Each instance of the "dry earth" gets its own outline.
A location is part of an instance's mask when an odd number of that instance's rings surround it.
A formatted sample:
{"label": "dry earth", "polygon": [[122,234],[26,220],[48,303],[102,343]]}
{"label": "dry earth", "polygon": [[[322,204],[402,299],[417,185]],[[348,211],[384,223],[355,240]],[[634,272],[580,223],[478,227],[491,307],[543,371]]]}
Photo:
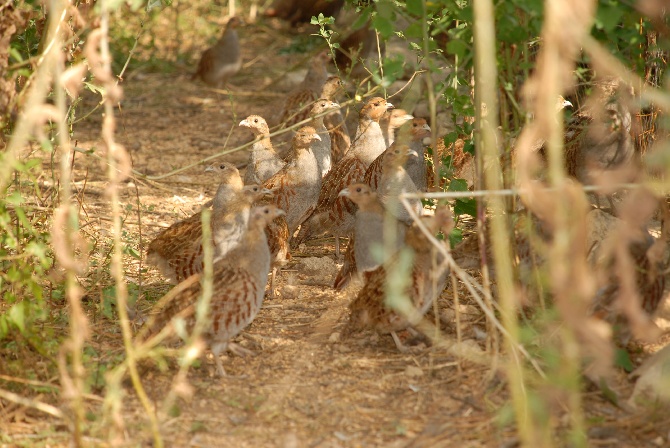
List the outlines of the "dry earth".
{"label": "dry earth", "polygon": [[[162,421],[162,431],[168,446],[221,447],[349,447],[364,446],[387,447],[511,447],[517,444],[509,417],[509,400],[502,374],[491,375],[490,363],[469,362],[455,357],[447,344],[432,347],[416,346],[409,355],[398,353],[390,337],[365,333],[342,339],[339,332],[346,318],[346,307],[354,291],[335,293],[330,286],[336,267],[332,239],[307,245],[280,275],[280,298],[267,299],[259,316],[238,340],[257,355],[245,358],[230,355],[223,361],[229,377],[216,378],[211,357],[193,369],[187,377],[192,389]],[[136,171],[151,176],[164,174],[250,140],[250,134],[236,126],[249,113],[271,116],[280,108],[282,94],[291,89],[291,82],[278,82],[284,69],[303,66],[309,55],[278,55],[277,49],[288,44],[291,36],[267,29],[246,28],[243,32],[246,65],[230,93],[217,92],[189,80],[189,67],[179,67],[174,75],[130,72],[122,84],[126,98],[116,111],[118,140],[129,149]],[[135,179],[123,185],[121,199],[125,211],[123,239],[141,254],[160,228],[194,212],[214,193],[216,183],[202,172],[204,164],[158,181]],[[655,446],[668,442],[668,415],[631,415],[611,404],[595,388],[584,394],[591,446]],[[111,284],[104,257],[82,282],[86,287],[92,329],[87,370],[102,374],[106,365],[122,358],[123,346],[117,322],[101,316],[103,289]],[[82,228],[96,247],[110,247],[110,211],[104,193],[106,178],[102,165],[93,157],[77,153],[74,178],[81,205]],[[0,420],[10,438],[3,446],[66,446],[69,438],[64,428],[40,415],[11,408]],[[139,287],[138,309],[145,310],[170,288],[161,276],[134,257],[126,256],[127,279]],[[129,382],[126,387],[123,411],[129,446],[151,446],[149,424]],[[142,382],[158,409],[171,387],[178,366],[172,362],[163,370],[152,364],[143,365]],[[472,350],[484,350],[483,342],[475,337],[485,326],[481,312],[470,303],[464,288],[460,288],[463,335]],[[100,146],[100,109],[75,126],[74,137],[83,150]],[[453,323],[452,291],[448,289],[438,303],[441,313]],[[317,273],[305,271],[305,258],[317,256],[326,267]],[[240,164],[247,158],[244,151],[222,157]],[[80,110],[89,111],[98,101],[88,94]],[[444,328],[446,341],[455,339],[454,328]],[[553,422],[559,430],[566,427],[568,417]],[[49,183],[49,167],[45,160],[44,186]],[[631,386],[622,378],[619,385],[627,392]],[[92,401],[89,406],[94,415],[100,403]],[[103,395],[105,391],[93,384],[92,392]],[[91,445],[105,444],[91,438]],[[287,79],[300,79],[300,73]]]}

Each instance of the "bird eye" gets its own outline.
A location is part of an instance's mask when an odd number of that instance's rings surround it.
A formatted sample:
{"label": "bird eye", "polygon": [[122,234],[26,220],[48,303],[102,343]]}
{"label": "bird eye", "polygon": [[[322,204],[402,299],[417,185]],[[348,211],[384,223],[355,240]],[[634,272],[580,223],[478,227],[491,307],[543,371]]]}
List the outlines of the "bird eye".
{"label": "bird eye", "polygon": [[254,119],[254,123],[258,123],[258,119]]}
{"label": "bird eye", "polygon": [[361,192],[362,190],[359,186],[356,190],[356,192]]}
{"label": "bird eye", "polygon": [[226,168],[224,164],[221,164],[219,168],[223,170]]}

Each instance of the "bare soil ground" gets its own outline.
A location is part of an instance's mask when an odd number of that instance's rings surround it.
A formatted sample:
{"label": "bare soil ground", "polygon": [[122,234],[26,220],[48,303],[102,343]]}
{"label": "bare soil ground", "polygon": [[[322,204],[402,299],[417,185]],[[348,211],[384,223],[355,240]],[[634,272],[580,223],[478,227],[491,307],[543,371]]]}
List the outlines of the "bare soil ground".
{"label": "bare soil ground", "polygon": [[[332,239],[307,245],[279,276],[279,291],[289,284],[296,287],[277,298],[267,298],[259,316],[237,341],[257,354],[243,359],[229,354],[223,362],[229,377],[217,378],[211,355],[189,373],[190,391],[160,426],[168,446],[228,447],[441,447],[511,447],[517,444],[510,417],[510,405],[503,375],[491,374],[490,365],[461,360],[449,352],[449,344],[415,347],[410,354],[399,353],[390,337],[366,333],[343,339],[339,332],[347,316],[347,305],[356,289],[337,294],[330,287],[335,271],[306,275],[299,266],[305,256],[335,259]],[[251,134],[237,127],[240,120],[252,113],[268,117],[276,113],[292,83],[276,81],[284,68],[303,65],[308,55],[278,55],[276,49],[291,39],[277,31],[255,33],[249,27],[242,32],[246,67],[233,81],[235,88],[229,93],[219,93],[189,79],[189,67],[180,67],[175,74],[130,73],[122,84],[126,96],[117,112],[117,138],[131,153],[135,170],[148,175],[163,174],[249,140]],[[215,192],[216,184],[199,166],[157,182],[134,179],[123,186],[124,236],[127,245],[143,255],[148,242],[160,229],[196,211]],[[654,446],[667,442],[670,425],[667,415],[625,413],[594,389],[583,396],[592,446]],[[107,274],[108,259],[101,258],[83,283],[87,290],[87,306],[92,330],[86,368],[102,377],[105,366],[124,356],[118,323],[102,316],[103,289],[112,283]],[[110,247],[110,214],[104,190],[107,178],[101,163],[91,156],[76,155],[74,181],[79,193],[84,233],[99,247]],[[69,437],[63,427],[41,416],[14,408],[0,420],[12,442],[1,446],[67,446]],[[137,285],[138,309],[147,310],[170,286],[158,273],[130,255],[125,258],[128,282]],[[151,446],[149,424],[129,382],[123,408],[129,446]],[[143,367],[142,382],[158,409],[170,389],[178,366],[171,362],[164,370],[151,363]],[[484,329],[483,316],[460,288],[463,336],[474,348],[485,349],[474,328]],[[97,111],[75,126],[74,137],[82,149],[99,147],[101,114]],[[453,291],[447,290],[439,300],[438,310],[453,323]],[[240,163],[247,159],[244,151],[222,158]],[[98,100],[89,94],[80,110],[90,110]],[[456,338],[453,327],[442,328],[448,341]],[[92,385],[92,392],[103,395],[102,380]],[[554,422],[560,432],[570,418],[566,416]],[[100,402],[89,403],[94,422]],[[623,376],[618,384],[624,392],[631,388]],[[105,445],[98,439],[91,439],[91,445]],[[561,410],[561,398],[556,396],[556,406]]]}

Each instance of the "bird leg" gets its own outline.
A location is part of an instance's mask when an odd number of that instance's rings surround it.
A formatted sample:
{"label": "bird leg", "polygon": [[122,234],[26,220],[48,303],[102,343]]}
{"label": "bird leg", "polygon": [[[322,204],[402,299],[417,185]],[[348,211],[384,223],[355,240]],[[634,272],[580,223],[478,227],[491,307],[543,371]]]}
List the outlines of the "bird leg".
{"label": "bird leg", "polygon": [[278,297],[277,296],[275,289],[275,281],[278,268],[275,265],[272,269],[271,277],[270,282],[270,297],[274,298]]}
{"label": "bird leg", "polygon": [[232,353],[238,356],[243,358],[249,356],[253,356],[257,355],[251,350],[245,348],[238,344],[234,343],[230,342],[232,343],[229,343],[227,349]]}
{"label": "bird leg", "polygon": [[335,238],[335,253],[338,260],[339,260],[343,257],[341,257],[340,248],[340,243],[339,236],[336,235]]}
{"label": "bird leg", "polygon": [[211,349],[214,359],[216,365],[216,369],[219,376],[223,378],[227,376],[221,360],[220,355],[226,351],[228,347],[228,342],[213,342]]}
{"label": "bird leg", "polygon": [[395,331],[391,331],[391,335],[396,345],[396,346],[401,353],[405,354],[409,353],[409,350],[402,342]]}

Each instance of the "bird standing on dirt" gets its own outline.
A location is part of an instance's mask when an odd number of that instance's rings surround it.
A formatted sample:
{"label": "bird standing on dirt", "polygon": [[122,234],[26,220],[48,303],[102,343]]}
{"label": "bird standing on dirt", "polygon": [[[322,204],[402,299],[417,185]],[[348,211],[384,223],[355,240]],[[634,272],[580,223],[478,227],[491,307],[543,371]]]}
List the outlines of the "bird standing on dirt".
{"label": "bird standing on dirt", "polygon": [[[384,206],[379,200],[376,193],[367,184],[357,183],[349,186],[340,192],[340,195],[347,197],[356,204],[358,209],[356,213],[353,233],[350,237],[343,265],[336,277],[333,288],[342,291],[356,274],[363,277],[366,273],[374,270],[387,260],[377,258],[373,252],[374,246],[381,247],[386,243],[385,239]],[[407,226],[398,221],[393,230],[393,252],[397,251],[404,240],[405,233]]]}
{"label": "bird standing on dirt", "polygon": [[270,139],[270,132],[266,120],[257,115],[251,115],[240,122],[239,126],[249,128],[255,136],[256,140],[251,147],[247,166],[244,178],[244,184],[263,183],[286,165],[286,162],[278,155],[273,146]]}
{"label": "bird standing on dirt", "polygon": [[208,85],[217,88],[221,88],[229,78],[233,76],[240,70],[242,63],[239,41],[236,29],[242,23],[241,19],[235,17],[231,17],[224,29],[222,36],[214,45],[203,52],[196,71],[191,78],[194,79],[199,78]]}
{"label": "bird standing on dirt", "polygon": [[[391,333],[399,350],[407,351],[395,333],[420,322],[432,303],[444,288],[449,271],[448,267],[443,265],[443,258],[415,223],[407,232],[404,243],[412,250],[414,256],[407,284],[404,289],[401,299],[395,296],[393,301],[387,300],[387,281],[394,280],[401,274],[398,270],[400,258],[396,256],[386,264],[367,274],[365,284],[350,305],[350,320],[346,329],[347,333],[365,328],[369,328],[382,333]],[[453,218],[447,206],[437,209],[435,216],[423,217],[422,221],[432,235],[441,230],[447,234],[453,226]]]}
{"label": "bird standing on dirt", "polygon": [[329,111],[333,111],[339,109],[339,103],[324,99],[319,99],[314,105],[310,111],[310,117],[312,118],[311,125],[316,131],[320,138],[313,141],[311,147],[313,153],[316,159],[321,177],[323,177],[331,170],[331,140],[329,132],[324,123],[325,113]]}
{"label": "bird standing on dirt", "polygon": [[[236,336],[253,321],[262,305],[270,266],[270,254],[264,231],[265,225],[285,213],[271,204],[251,209],[248,227],[239,245],[213,265],[213,291],[210,306],[211,323],[204,335],[210,345],[220,377],[226,375],[219,356],[228,348],[230,339]],[[201,275],[197,274],[190,277],[178,288],[182,288],[174,297],[161,308],[155,311],[155,316],[144,333],[147,339],[156,334],[177,317],[183,319],[188,330],[192,330],[195,324],[197,300],[202,296]]]}
{"label": "bird standing on dirt", "polygon": [[352,147],[342,160],[336,165],[331,170],[324,178],[316,209],[312,214],[303,224],[295,240],[295,244],[299,244],[308,239],[327,232],[334,234],[336,238],[336,253],[339,258],[339,236],[348,235],[353,229],[355,206],[350,200],[339,195],[340,191],[352,183],[362,182],[366,169],[373,160],[386,149],[382,133],[379,124],[379,120],[384,113],[394,106],[378,96],[369,100],[359,113],[360,120]]}
{"label": "bird standing on dirt", "polygon": [[[147,261],[159,268],[163,274],[174,282],[178,282],[194,274],[202,271],[203,267],[202,225],[200,213],[172,226],[164,231],[150,243],[147,255]],[[239,244],[247,224],[251,204],[271,192],[256,185],[250,185],[244,187],[239,191],[224,199],[220,197],[214,200],[211,223],[214,248],[214,260],[218,259]]]}
{"label": "bird standing on dirt", "polygon": [[[173,224],[158,235],[155,239],[150,242],[147,252],[147,262],[157,267],[161,273],[176,283],[181,276],[177,273],[181,271],[175,258],[192,249],[193,245],[198,242],[202,234],[201,213],[196,213],[188,218]],[[239,172],[235,166],[229,163],[221,163],[208,166],[204,171],[218,174],[220,183],[215,196],[212,202],[215,213],[224,213],[235,200],[238,193],[242,191],[243,185]]]}
{"label": "bird standing on dirt", "polygon": [[285,100],[281,113],[279,115],[278,123],[284,128],[289,127],[308,118],[311,109],[315,101],[319,99],[328,76],[326,68],[326,64],[329,59],[328,53],[324,51],[313,58],[308,71],[300,85],[290,92]]}

